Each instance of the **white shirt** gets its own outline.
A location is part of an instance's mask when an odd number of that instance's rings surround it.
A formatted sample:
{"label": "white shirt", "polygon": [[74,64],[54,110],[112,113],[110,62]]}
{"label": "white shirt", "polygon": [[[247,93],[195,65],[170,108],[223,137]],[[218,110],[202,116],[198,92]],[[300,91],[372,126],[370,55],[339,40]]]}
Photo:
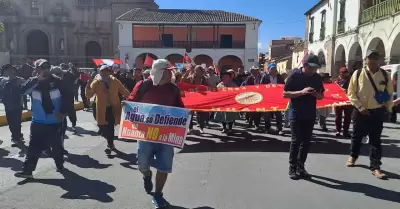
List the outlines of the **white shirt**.
{"label": "white shirt", "polygon": [[273,77],[274,76],[269,75],[271,84],[277,84],[277,76]]}

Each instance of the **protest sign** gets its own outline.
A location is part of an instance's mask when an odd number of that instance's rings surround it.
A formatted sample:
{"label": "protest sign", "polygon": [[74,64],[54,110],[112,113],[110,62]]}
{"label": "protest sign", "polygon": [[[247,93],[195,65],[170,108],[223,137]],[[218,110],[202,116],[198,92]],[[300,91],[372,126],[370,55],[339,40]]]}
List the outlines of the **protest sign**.
{"label": "protest sign", "polygon": [[190,110],[182,108],[172,107],[158,105],[130,102],[125,102],[122,113],[119,134],[119,138],[138,140],[165,144],[180,148],[183,148],[187,132],[191,119],[191,115],[189,115]]}

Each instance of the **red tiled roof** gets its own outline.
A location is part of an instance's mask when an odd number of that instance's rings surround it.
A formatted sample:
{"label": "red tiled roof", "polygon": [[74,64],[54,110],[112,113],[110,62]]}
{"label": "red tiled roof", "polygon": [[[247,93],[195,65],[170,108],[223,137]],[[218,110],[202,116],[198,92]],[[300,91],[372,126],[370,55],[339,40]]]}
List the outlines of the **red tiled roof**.
{"label": "red tiled roof", "polygon": [[255,21],[262,22],[259,19],[252,17],[236,13],[219,10],[192,10],[170,9],[161,9],[153,10],[147,9],[137,8],[133,9],[117,18],[117,21],[147,22],[162,23],[162,22],[169,23],[184,23],[188,22],[205,23],[238,23],[251,21]]}

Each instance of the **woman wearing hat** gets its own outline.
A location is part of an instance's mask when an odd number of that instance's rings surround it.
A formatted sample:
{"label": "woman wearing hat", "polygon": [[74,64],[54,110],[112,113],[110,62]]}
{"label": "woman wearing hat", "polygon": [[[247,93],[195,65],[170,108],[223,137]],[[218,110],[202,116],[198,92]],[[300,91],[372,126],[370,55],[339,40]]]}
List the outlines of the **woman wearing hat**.
{"label": "woman wearing hat", "polygon": [[[225,133],[229,135],[232,134],[232,130],[234,122],[235,121],[237,117],[237,113],[233,112],[217,112],[215,115],[215,120],[220,121],[222,124],[223,128],[222,133]],[[235,87],[237,86],[233,80],[234,80],[235,76],[235,72],[231,69],[229,70],[221,73],[221,82],[216,86],[219,88],[231,87]]]}
{"label": "woman wearing hat", "polygon": [[121,115],[121,110],[122,108],[119,96],[121,93],[126,99],[130,93],[123,85],[118,79],[112,76],[113,71],[108,65],[104,65],[100,67],[100,72],[93,81],[88,81],[88,85],[86,87],[86,97],[89,99],[96,95],[96,119],[102,135],[107,141],[107,149],[105,150],[107,154],[110,154],[112,150],[115,150],[114,144],[113,140],[115,135],[115,125],[119,124]]}

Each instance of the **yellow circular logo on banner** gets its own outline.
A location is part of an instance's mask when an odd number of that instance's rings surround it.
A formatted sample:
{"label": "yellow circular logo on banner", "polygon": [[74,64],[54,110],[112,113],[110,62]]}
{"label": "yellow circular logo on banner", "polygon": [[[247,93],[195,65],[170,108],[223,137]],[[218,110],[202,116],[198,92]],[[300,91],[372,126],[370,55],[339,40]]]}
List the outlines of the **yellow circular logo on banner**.
{"label": "yellow circular logo on banner", "polygon": [[235,98],[236,102],[243,105],[250,105],[259,103],[263,100],[263,96],[259,93],[255,92],[245,92],[238,94]]}

